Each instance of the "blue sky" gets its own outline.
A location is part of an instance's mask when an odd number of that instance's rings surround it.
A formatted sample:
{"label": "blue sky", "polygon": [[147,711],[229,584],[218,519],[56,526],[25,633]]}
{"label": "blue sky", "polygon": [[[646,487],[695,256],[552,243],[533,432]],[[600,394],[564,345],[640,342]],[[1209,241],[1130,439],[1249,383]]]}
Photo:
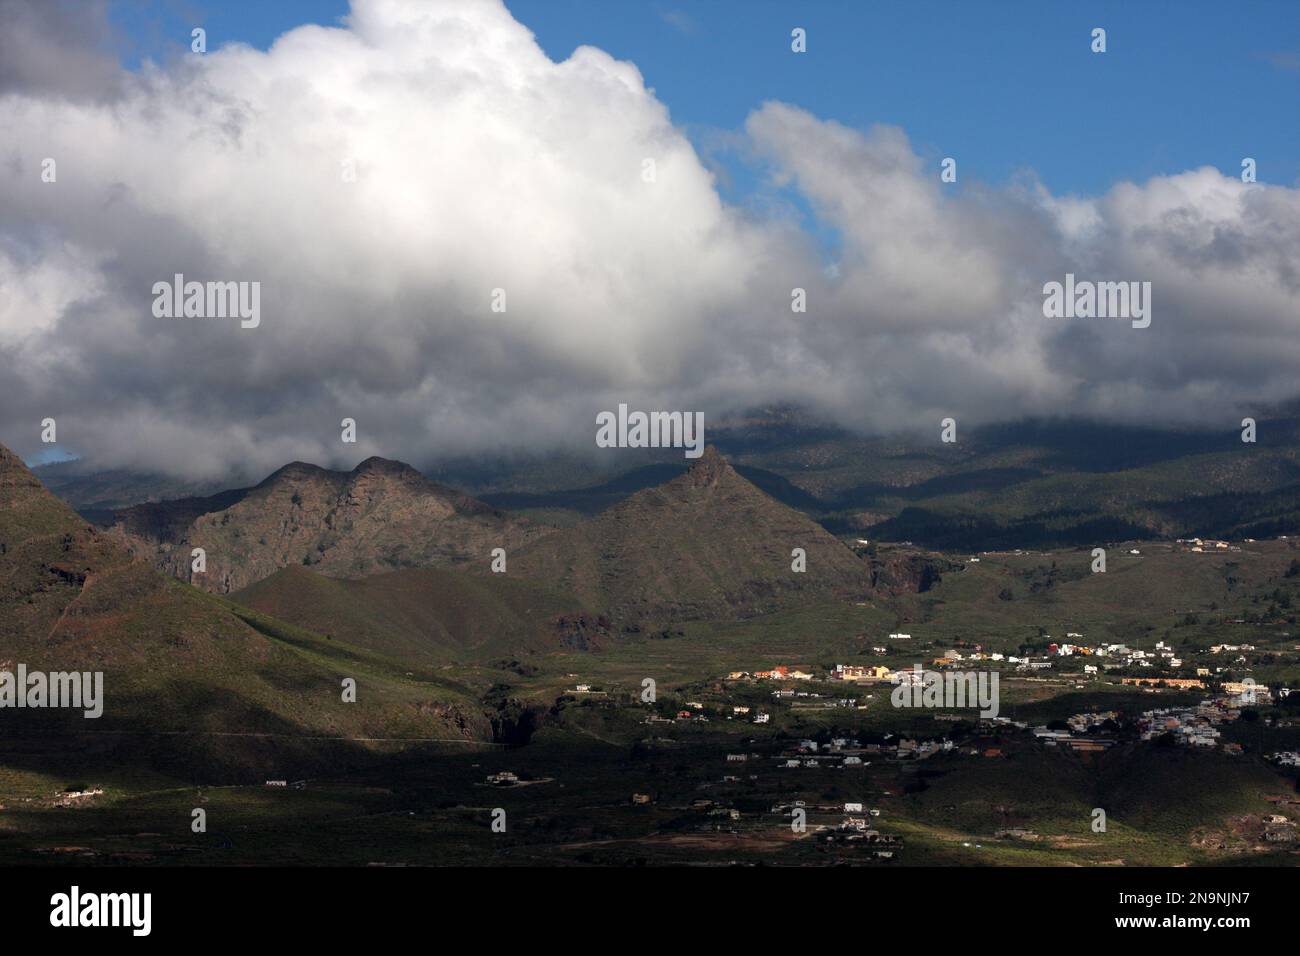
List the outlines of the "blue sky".
{"label": "blue sky", "polygon": [[[924,157],[956,156],[962,176],[999,184],[1030,168],[1056,193],[1098,193],[1115,182],[1211,165],[1235,176],[1243,156],[1255,157],[1262,181],[1293,185],[1300,180],[1300,4],[1287,0],[1248,3],[1174,2],[1056,2],[1029,0],[989,3],[948,0],[811,0],[798,4],[775,0],[616,0],[506,0],[554,60],[585,43],[633,61],[701,150],[724,164],[732,179],[722,185],[732,199],[743,200],[755,173],[716,145],[765,99],[779,99],[858,128],[879,122],[901,125]],[[130,44],[123,59],[162,58],[187,43],[190,25],[205,25],[212,48],[234,39],[264,48],[280,33],[302,22],[333,24],[348,10],[346,0],[222,0],[114,0],[113,19]],[[795,25],[808,30],[808,54],[791,54],[788,35]],[[1108,52],[1092,54],[1089,31],[1097,25],[1107,29]]]}
{"label": "blue sky", "polygon": [[[197,475],[236,459],[271,468],[291,457],[342,464],[330,430],[306,434],[298,424],[340,404],[339,381],[360,380],[347,414],[367,416],[372,453],[436,445],[443,454],[587,440],[572,425],[629,397],[721,413],[779,401],[802,405],[864,432],[924,427],[955,406],[977,420],[1003,421],[1026,412],[1218,425],[1294,397],[1300,243],[1300,0],[1224,4],[1069,0],[506,0],[555,60],[589,43],[635,65],[713,170],[727,200],[769,215],[745,216],[715,205],[694,168],[647,191],[626,172],[664,143],[657,110],[606,70],[533,70],[527,110],[430,70],[428,59],[457,52],[405,42],[411,10],[375,11],[372,49],[337,41],[307,59],[209,58],[210,69],[123,91],[99,48],[102,23],[72,3],[30,0],[29,26],[5,34],[10,95],[0,97],[0,123],[78,176],[78,190],[33,191],[16,162],[0,178],[0,275],[20,275],[19,308],[0,312],[0,360],[27,383],[22,407],[4,414],[29,424],[75,406],[68,443],[114,466],[176,468],[174,450],[138,447],[138,408],[147,407],[188,444],[184,467]],[[206,26],[210,51],[240,41],[262,49],[300,23],[338,24],[345,0],[105,0],[123,63],[188,61],[190,28]],[[270,291],[276,323],[257,338],[257,362],[247,362],[251,339],[140,322],[131,278],[231,269],[231,235]],[[1106,332],[1035,320],[1042,283],[1081,269],[1101,277],[1161,282],[1156,331],[1117,343]],[[287,68],[338,71],[340,84],[283,83],[276,111],[237,117],[258,133],[245,157],[213,146],[214,116],[187,101],[240,91]],[[438,44],[485,38],[471,53],[488,86],[514,76],[515,34],[494,10],[459,7],[479,33],[443,29]],[[444,348],[474,315],[484,276],[511,275],[531,306],[527,319]],[[343,204],[314,110],[348,118],[327,130],[339,155],[353,135],[369,172],[362,205]],[[94,315],[96,335],[58,339],[59,380],[28,373],[9,341],[54,349],[48,330]],[[1132,180],[1127,202],[1030,202],[1006,184],[1036,175],[1054,196],[1092,197]],[[199,366],[218,378],[235,366],[251,381],[213,403],[211,379],[187,374]],[[892,136],[845,137],[829,125],[901,127],[924,166]],[[824,308],[791,322],[784,299],[797,280]],[[186,215],[197,185],[204,196],[231,196],[206,219]],[[1264,189],[1235,182],[1243,156],[1256,158]],[[357,314],[382,314],[384,336],[357,336]],[[939,159],[959,160],[960,183],[938,189]],[[375,64],[416,97],[384,96]],[[558,149],[566,159],[536,177],[536,155]],[[790,52],[791,27],[807,28],[809,53]],[[1108,53],[1089,51],[1092,28],[1108,30]],[[760,163],[769,163],[795,186],[775,190]],[[98,114],[66,109],[67,96],[100,104]],[[355,260],[383,266],[354,272],[323,266]],[[34,329],[26,302],[42,306]]]}

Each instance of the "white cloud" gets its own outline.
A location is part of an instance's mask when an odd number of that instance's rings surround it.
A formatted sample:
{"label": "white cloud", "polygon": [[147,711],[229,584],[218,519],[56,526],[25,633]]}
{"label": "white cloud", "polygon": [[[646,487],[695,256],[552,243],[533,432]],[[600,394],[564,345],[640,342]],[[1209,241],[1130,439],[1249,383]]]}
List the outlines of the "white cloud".
{"label": "white cloud", "polygon": [[[1101,197],[1052,197],[1041,187],[947,191],[897,128],[849,129],[781,103],[762,104],[745,125],[750,144],[844,239],[835,271],[787,219],[760,220],[723,202],[704,163],[632,66],[589,46],[555,64],[497,1],[357,0],[346,28],[300,27],[263,52],[239,45],[117,78],[120,91],[106,103],[29,85],[0,98],[0,206],[0,378],[14,383],[0,412],[0,440],[30,451],[40,417],[58,414],[63,441],[100,462],[210,475],[235,460],[254,473],[295,458],[349,464],[368,451],[424,462],[443,454],[592,442],[595,412],[618,404],[719,412],[757,402],[804,401],[859,428],[930,427],[945,413],[976,421],[1050,412],[1202,422],[1229,420],[1239,406],[1288,397],[1296,389],[1300,192],[1199,171],[1116,187]],[[1156,314],[1151,328],[1041,317],[1041,285],[1070,271],[1096,278],[1152,280]],[[192,279],[260,280],[263,324],[153,318],[151,286],[178,271]],[[344,415],[358,419],[363,446],[341,446],[337,426]],[[790,313],[791,287],[808,289],[809,314]],[[44,156],[58,158],[58,183],[39,181]],[[508,312],[488,310],[495,287],[507,289]],[[357,182],[342,182],[342,161],[355,163]],[[643,181],[644,160],[654,159],[655,182]]]}

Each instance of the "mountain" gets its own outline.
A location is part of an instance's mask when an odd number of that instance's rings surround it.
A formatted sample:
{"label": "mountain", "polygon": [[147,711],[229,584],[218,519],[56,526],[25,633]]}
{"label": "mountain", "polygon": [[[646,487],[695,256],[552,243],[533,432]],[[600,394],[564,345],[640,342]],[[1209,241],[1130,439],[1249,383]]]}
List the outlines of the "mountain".
{"label": "mountain", "polygon": [[441,568],[408,569],[355,580],[331,579],[300,566],[289,566],[233,595],[234,601],[275,617],[396,659],[419,664],[501,660],[563,648],[591,650],[600,648],[609,636],[608,622],[588,612],[575,598],[552,592],[527,581],[496,574],[479,575]]}
{"label": "mountain", "polygon": [[[116,537],[87,523],[45,489],[16,456],[0,446],[0,670],[103,672],[103,717],[87,720],[80,710],[27,708],[0,711],[7,735],[44,734],[39,750],[91,741],[132,750],[147,746],[160,762],[180,760],[197,772],[232,766],[265,768],[266,762],[295,752],[304,760],[324,747],[347,751],[361,747],[356,738],[386,737],[491,740],[491,720],[467,690],[433,676],[411,674],[375,655],[242,608],[163,575],[129,554]],[[340,687],[347,676],[357,680],[357,702],[344,704]]]}
{"label": "mountain", "polygon": [[[737,473],[711,445],[685,473],[657,487],[637,492],[585,522],[534,541],[509,558],[509,573],[545,582],[559,590],[574,593],[593,609],[608,614],[619,623],[739,618],[823,600],[860,600],[869,592],[870,567],[814,521],[770,497]],[[799,547],[806,553],[806,572],[794,572],[792,552]]]}
{"label": "mountain", "polygon": [[54,494],[92,522],[111,523],[114,512],[136,504],[215,494],[230,485],[214,480],[190,480],[149,472],[138,472],[122,468],[98,470],[88,461],[78,459],[32,466],[32,472]]}
{"label": "mountain", "polygon": [[[683,473],[688,466],[679,461],[639,467],[598,484],[577,488],[539,493],[516,492],[483,494],[482,499],[493,506],[518,514],[543,515],[552,523],[573,523],[602,511],[635,492],[660,485]],[[763,469],[739,466],[735,469],[741,476],[773,498],[798,510],[815,513],[824,509],[824,504],[781,476]]]}
{"label": "mountain", "polygon": [[[547,528],[508,516],[479,501],[430,480],[408,465],[375,457],[366,460],[350,472],[331,471],[299,461],[285,466],[255,487],[209,497],[134,506],[118,513],[112,530],[124,544],[158,568],[208,591],[225,594],[238,591],[290,565],[306,566],[329,576],[354,578],[407,567],[489,564],[492,548],[514,549],[547,532]],[[192,574],[192,548],[206,550],[206,572]]]}
{"label": "mountain", "polygon": [[[1211,430],[1174,429],[1059,419],[1036,419],[959,429],[957,443],[940,443],[938,429],[869,438],[814,421],[796,410],[779,409],[712,426],[711,440],[740,474],[776,499],[811,516],[833,534],[957,551],[1026,548],[1079,547],[1128,538],[1209,537],[1261,537],[1300,532],[1300,409],[1290,407],[1258,413],[1258,442],[1244,443],[1234,418]],[[681,473],[683,461],[660,450],[622,450],[590,461],[566,452],[518,458],[429,463],[436,477],[520,518],[572,527],[636,492],[659,485]],[[104,501],[174,497],[175,481],[92,471],[91,463],[66,463],[41,467],[36,473],[57,493],[96,521]],[[229,504],[202,504],[201,513],[224,510]]]}
{"label": "mountain", "polygon": [[1229,419],[1214,430],[1179,430],[1063,419],[1021,421],[959,430],[956,444],[940,444],[937,429],[929,435],[864,438],[829,429],[811,429],[781,418],[715,437],[735,462],[784,475],[819,505],[799,504],[832,532],[888,541],[913,541],[935,549],[978,551],[988,549],[1073,547],[1129,538],[1258,536],[1300,532],[1300,419],[1293,409],[1279,409],[1258,417],[1258,441],[1243,443],[1238,419]]}

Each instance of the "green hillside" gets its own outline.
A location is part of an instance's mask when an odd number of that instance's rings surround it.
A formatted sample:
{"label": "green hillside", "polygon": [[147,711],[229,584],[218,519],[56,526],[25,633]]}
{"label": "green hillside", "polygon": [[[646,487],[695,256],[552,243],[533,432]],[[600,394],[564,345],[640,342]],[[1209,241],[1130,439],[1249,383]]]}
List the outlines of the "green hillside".
{"label": "green hillside", "polygon": [[476,575],[439,568],[410,569],[357,580],[330,579],[301,567],[288,567],[232,596],[238,603],[350,644],[370,649],[394,659],[416,664],[500,660],[564,648],[584,650],[601,646],[609,631],[575,599],[548,591],[534,583],[497,574]]}
{"label": "green hillside", "polygon": [[[553,533],[524,547],[510,562],[510,572],[578,595],[587,605],[634,629],[647,624],[696,619],[734,619],[827,600],[861,600],[870,590],[871,567],[805,515],[778,502],[736,473],[711,447],[685,473],[663,485],[641,491],[585,522]],[[806,556],[806,571],[794,571],[794,549],[802,549]]]}
{"label": "green hillside", "polygon": [[[491,725],[470,692],[427,673],[409,673],[364,650],[333,641],[242,608],[164,576],[129,556],[111,537],[90,526],[50,495],[14,455],[0,448],[0,666],[8,670],[25,663],[29,671],[102,671],[104,699],[103,717],[91,720],[68,709],[7,709],[0,714],[7,735],[52,734],[61,747],[92,739],[130,751],[154,747],[193,767],[215,769],[218,763],[260,765],[276,751],[308,758],[327,740],[346,750],[364,746],[363,738],[491,739]],[[357,702],[343,703],[341,685],[345,677],[357,681]]]}

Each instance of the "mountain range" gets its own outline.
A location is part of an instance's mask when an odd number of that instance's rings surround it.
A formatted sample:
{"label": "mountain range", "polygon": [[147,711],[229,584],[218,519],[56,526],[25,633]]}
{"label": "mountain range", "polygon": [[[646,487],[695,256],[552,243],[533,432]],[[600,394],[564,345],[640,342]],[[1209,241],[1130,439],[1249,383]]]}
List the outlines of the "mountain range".
{"label": "mountain range", "polygon": [[[431,674],[408,673],[384,658],[269,617],[204,592],[159,572],[127,551],[118,536],[91,525],[46,490],[15,454],[0,446],[0,670],[25,664],[29,671],[98,671],[104,674],[105,704],[102,718],[88,720],[79,711],[26,709],[5,712],[6,733],[74,732],[74,737],[123,747],[159,746],[197,773],[232,762],[256,765],[269,751],[333,749],[329,741],[346,738],[492,739],[492,721],[470,692]],[[356,703],[344,703],[340,687],[347,677],[358,682]]]}
{"label": "mountain range", "polygon": [[[225,594],[236,592],[286,567],[300,565],[330,576],[356,577],[409,567],[486,565],[494,548],[514,549],[547,532],[545,527],[509,516],[477,500],[432,481],[404,463],[371,457],[349,472],[331,471],[298,461],[285,466],[254,487],[205,497],[137,505],[116,513],[111,530],[124,546],[162,570],[208,591]],[[205,550],[206,571],[194,574],[192,552],[196,547]]]}
{"label": "mountain range", "polygon": [[[937,422],[933,433],[867,437],[815,421],[791,407],[760,410],[741,418],[710,423],[710,439],[738,473],[773,498],[809,516],[835,535],[896,543],[910,541],[932,550],[977,551],[985,549],[1070,547],[1132,537],[1262,537],[1300,532],[1300,410],[1290,406],[1258,413],[1257,441],[1243,443],[1239,419],[1230,417],[1217,428],[1193,430],[1038,418],[984,427],[960,427],[955,444],[941,443]],[[622,448],[589,458],[566,453],[439,461],[422,466],[423,472],[517,518],[549,525],[577,525],[637,492],[662,485],[684,471],[681,456]],[[92,462],[64,462],[35,469],[48,486],[90,519],[106,524],[128,504],[184,497],[195,484],[162,477],[96,470]]]}

